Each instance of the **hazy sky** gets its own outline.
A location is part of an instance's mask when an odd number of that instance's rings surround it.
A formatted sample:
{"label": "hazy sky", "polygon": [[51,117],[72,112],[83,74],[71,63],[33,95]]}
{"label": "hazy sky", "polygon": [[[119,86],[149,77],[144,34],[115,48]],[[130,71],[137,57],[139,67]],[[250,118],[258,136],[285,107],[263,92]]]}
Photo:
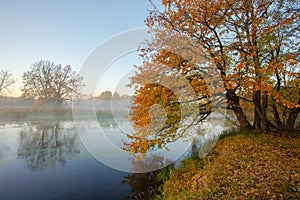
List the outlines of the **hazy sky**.
{"label": "hazy sky", "polygon": [[22,82],[21,75],[24,71],[28,70],[31,64],[36,61],[42,59],[50,60],[58,64],[66,65],[69,64],[78,72],[81,66],[90,53],[102,42],[111,36],[130,29],[145,27],[144,20],[148,14],[147,9],[151,8],[147,0],[48,0],[0,0],[0,70],[6,69],[12,72],[19,81],[14,90],[14,95],[17,95]]}

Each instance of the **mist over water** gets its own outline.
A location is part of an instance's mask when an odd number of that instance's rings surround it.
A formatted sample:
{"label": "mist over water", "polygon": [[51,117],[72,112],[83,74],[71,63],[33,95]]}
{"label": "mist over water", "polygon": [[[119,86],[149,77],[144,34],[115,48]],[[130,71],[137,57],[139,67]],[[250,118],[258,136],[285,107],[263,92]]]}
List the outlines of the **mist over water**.
{"label": "mist over water", "polygon": [[[81,143],[75,129],[73,121],[62,121],[54,123],[42,122],[2,123],[0,127],[0,189],[1,199],[103,199],[123,199],[134,193],[148,190],[149,183],[136,182],[134,179],[139,177],[122,172],[117,171],[102,164],[96,160],[89,154]],[[108,135],[112,136],[115,129],[109,126],[105,128]],[[148,174],[142,175],[146,178]],[[138,192],[135,188],[138,188]]]}
{"label": "mist over water", "polygon": [[[0,186],[1,199],[85,199],[104,198],[121,199],[149,191],[149,188],[153,188],[153,180],[157,171],[139,174],[121,172],[107,166],[95,159],[83,144],[77,132],[76,125],[73,118],[72,103],[67,103],[58,105],[49,103],[43,105],[33,101],[20,98],[0,97]],[[81,113],[81,120],[75,122],[83,124],[85,135],[96,145],[105,146],[108,142],[121,150],[123,142],[127,140],[126,134],[133,130],[129,119],[130,111],[130,98],[112,101],[95,99],[89,99],[79,102],[74,102]],[[174,165],[174,160],[172,156],[170,160],[162,154],[154,154],[146,159],[138,161],[132,157],[119,159],[120,165],[126,164],[134,171],[140,171],[144,169],[159,169],[169,164]],[[205,147],[205,142],[213,138],[199,135],[191,147],[183,143],[184,150],[177,163],[186,156],[190,155],[193,149],[198,150]],[[88,135],[97,130],[99,125],[102,129],[106,140],[98,141]],[[108,160],[116,156],[112,152],[102,152]],[[96,123],[90,123],[91,118],[96,119]],[[217,122],[212,126],[218,126]]]}

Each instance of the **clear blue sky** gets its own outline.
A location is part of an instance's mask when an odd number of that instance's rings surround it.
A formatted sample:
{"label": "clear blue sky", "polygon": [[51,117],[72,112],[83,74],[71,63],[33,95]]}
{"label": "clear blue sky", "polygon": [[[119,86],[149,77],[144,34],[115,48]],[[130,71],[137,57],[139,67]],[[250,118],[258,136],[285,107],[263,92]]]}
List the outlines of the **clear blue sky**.
{"label": "clear blue sky", "polygon": [[48,0],[0,0],[0,70],[6,69],[12,72],[18,80],[14,93],[16,95],[21,85],[21,75],[24,71],[28,70],[32,62],[42,59],[47,59],[59,64],[65,65],[70,64],[78,72],[81,66],[92,50],[96,48],[103,41],[111,36],[130,29],[144,27],[144,20],[148,14],[147,9],[151,8],[147,0]]}

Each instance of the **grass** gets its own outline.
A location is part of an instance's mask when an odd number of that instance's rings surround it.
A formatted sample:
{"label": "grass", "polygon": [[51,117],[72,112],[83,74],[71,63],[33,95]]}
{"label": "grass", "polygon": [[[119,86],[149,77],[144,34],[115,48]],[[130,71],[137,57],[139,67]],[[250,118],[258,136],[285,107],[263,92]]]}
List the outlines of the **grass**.
{"label": "grass", "polygon": [[159,199],[300,199],[300,137],[290,138],[244,131],[227,134],[220,139],[212,151],[204,159],[189,158],[185,159],[179,168],[170,171],[169,178],[164,184],[162,190],[162,195],[156,197]]}
{"label": "grass", "polygon": [[[21,108],[0,108],[0,121],[3,122],[15,122],[38,121],[68,121],[73,120],[73,115],[72,108],[54,107],[41,107],[37,108],[23,107],[25,108],[19,107]],[[112,112],[107,110],[99,110],[95,112],[96,116],[99,121],[112,120],[116,117],[116,118],[125,116],[126,112],[117,111],[116,113],[112,114]],[[82,114],[82,119],[92,119],[90,118],[94,116],[89,116],[90,112],[86,112],[85,110],[81,110]]]}
{"label": "grass", "polygon": [[11,108],[7,109],[0,109],[0,119],[2,122],[6,122],[31,121],[46,121],[65,120],[72,120],[73,118],[72,111],[71,109],[63,108],[41,108],[37,109],[29,108]]}

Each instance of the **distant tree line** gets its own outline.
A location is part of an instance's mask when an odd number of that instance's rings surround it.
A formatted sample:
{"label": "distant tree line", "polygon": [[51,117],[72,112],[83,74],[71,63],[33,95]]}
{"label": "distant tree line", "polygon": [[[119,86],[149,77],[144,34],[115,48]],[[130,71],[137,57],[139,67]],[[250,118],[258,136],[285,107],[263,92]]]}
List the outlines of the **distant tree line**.
{"label": "distant tree line", "polygon": [[[80,89],[84,87],[83,78],[77,72],[73,71],[70,65],[66,65],[64,68],[61,64],[56,64],[48,60],[40,60],[31,64],[30,70],[23,72],[22,79],[23,85],[21,89],[22,93],[21,97],[27,99],[31,99],[43,104],[44,103],[56,103],[58,104],[71,101],[73,97],[81,97]],[[10,88],[16,83],[16,79],[13,76],[13,74],[6,70],[0,70],[0,96],[9,93],[11,93]],[[121,95],[117,92],[112,93],[111,91],[105,91],[94,97],[93,98],[100,100],[115,100],[128,99],[131,97],[128,95]]]}
{"label": "distant tree line", "polygon": [[[40,60],[31,64],[30,70],[23,73],[22,78],[23,85],[21,90],[23,98],[36,100],[40,101],[44,103],[61,103],[71,101],[72,96],[80,96],[80,89],[84,86],[83,81],[83,77],[78,74],[77,72],[73,71],[70,65],[66,65],[64,68],[61,64],[55,64],[48,60]],[[9,87],[10,89],[16,81],[11,73],[3,69],[0,73],[0,94],[4,95],[4,91],[10,93]]]}
{"label": "distant tree line", "polygon": [[113,93],[110,91],[105,91],[103,92],[99,95],[95,97],[95,99],[104,100],[108,100],[106,101],[113,100],[119,100],[124,99],[128,99],[131,97],[128,95],[121,95],[117,92],[116,91]]}

